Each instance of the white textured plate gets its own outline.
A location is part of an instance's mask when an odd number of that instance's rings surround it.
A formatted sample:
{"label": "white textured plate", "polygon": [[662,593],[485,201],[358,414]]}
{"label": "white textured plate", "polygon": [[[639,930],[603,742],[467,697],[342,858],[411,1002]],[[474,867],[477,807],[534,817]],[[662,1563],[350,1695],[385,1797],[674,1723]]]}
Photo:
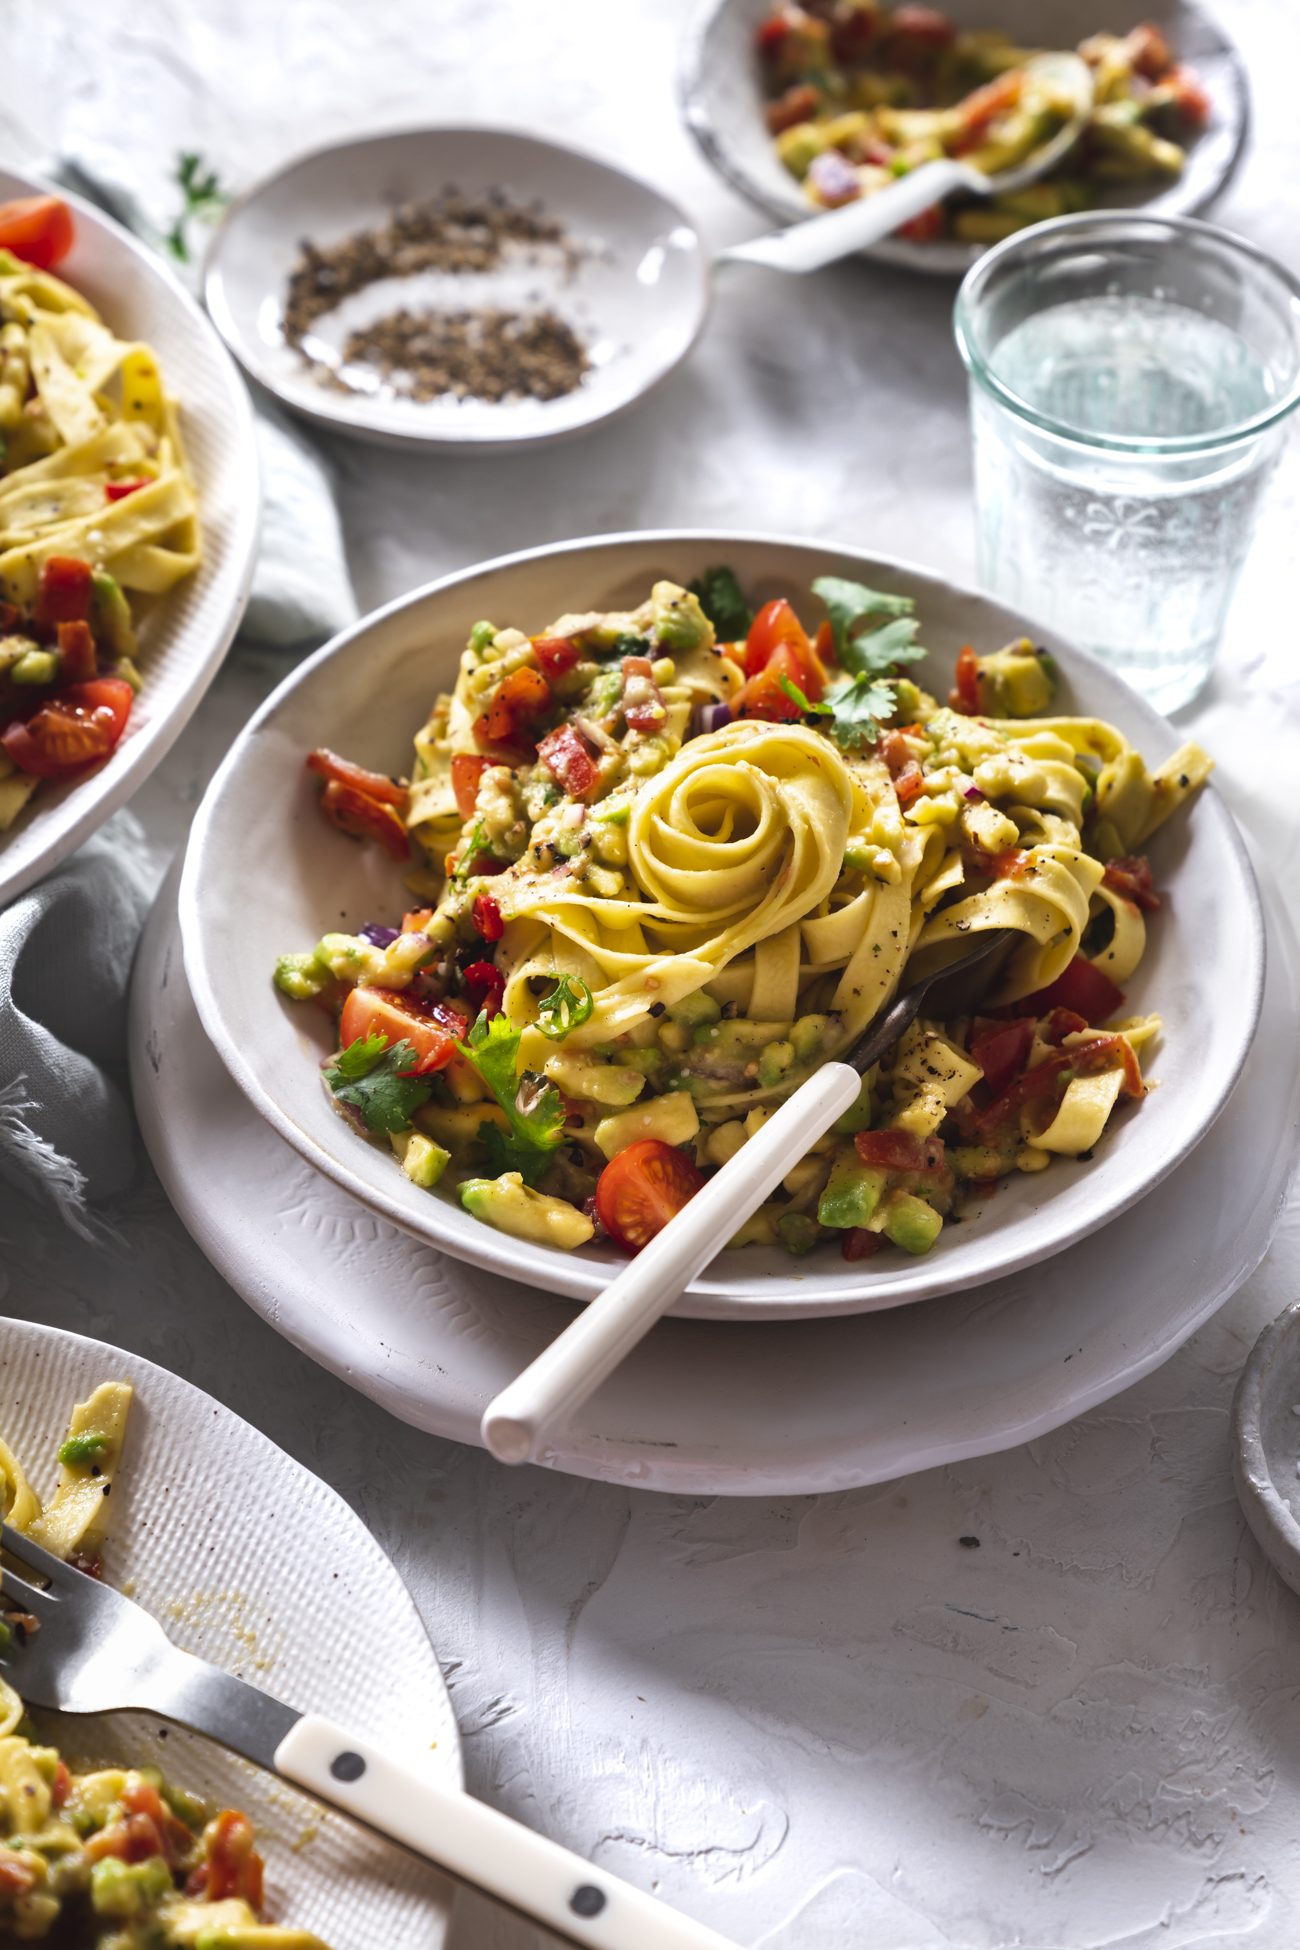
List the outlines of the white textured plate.
{"label": "white textured plate", "polygon": [[[1294,1164],[1300,1131],[1300,1079],[1279,1053],[1293,1048],[1300,962],[1285,908],[1271,889],[1269,962],[1260,1034],[1227,1111],[1177,1174],[1098,1234],[1038,1267],[967,1294],[854,1318],[765,1325],[672,1320],[660,1324],[576,1417],[545,1461],[565,1472],[681,1494],[783,1496],[845,1489],[1012,1446],[1056,1428],[1155,1369],[1238,1288],[1267,1251]],[[311,1169],[250,1108],[204,1037],[184,980],[172,874],[145,932],[131,996],[133,1096],[153,1162],[183,1221],[216,1267],[276,1331],[409,1424],[477,1446],[481,1413],[501,1387],[556,1336],[570,1314],[564,1303],[457,1262],[405,1236]]]}
{"label": "white textured plate", "polygon": [[[1023,617],[912,567],[828,546],[760,537],[649,534],[576,542],[529,552],[448,577],[366,619],[289,676],[245,728],[210,786],[193,826],[179,897],[187,972],[200,1016],[217,1050],[253,1105],[311,1162],[375,1211],[456,1256],[555,1293],[595,1295],[624,1261],[608,1244],[568,1255],[508,1237],[469,1216],[450,1193],[422,1191],[405,1179],[389,1154],[361,1139],[333,1108],[318,1071],[333,1042],[323,1012],[282,1000],[270,985],[276,955],[311,946],[323,932],[393,915],[402,901],[400,878],[384,855],[341,839],[322,822],[304,754],[325,744],[388,773],[407,769],[411,738],[437,690],[450,687],[470,625],[482,615],[537,631],[566,610],[634,605],[660,574],[686,582],[711,562],[730,561],[751,597],[802,596],[817,573],[838,573],[914,596],[929,657],[925,680],[942,695],[963,642],[994,648],[1025,632]],[[1119,1118],[1093,1161],[1015,1177],[968,1223],[946,1227],[935,1250],[917,1261],[894,1255],[853,1267],[829,1249],[796,1261],[777,1248],[722,1254],[676,1311],[732,1319],[862,1311],[967,1288],[1039,1262],[1113,1218],[1157,1184],[1197,1144],[1230,1095],[1255,1029],[1263,973],[1263,934],[1253,877],[1233,821],[1212,789],[1153,841],[1155,879],[1171,898],[1149,931],[1148,954],[1127,992],[1134,1011],[1159,1010],[1167,1026],[1152,1067],[1161,1085],[1136,1112]],[[1064,676],[1061,704],[1115,722],[1153,763],[1171,754],[1178,741],[1171,727],[1106,667],[1044,634]]]}
{"label": "white textured plate", "polygon": [[1291,1305],[1261,1333],[1247,1361],[1234,1396],[1232,1415],[1234,1479],[1244,1514],[1257,1541],[1284,1581],[1300,1595],[1300,1304]]}
{"label": "white textured plate", "polygon": [[[942,9],[963,31],[1002,28],[1024,47],[1069,49],[1099,30],[1122,33],[1143,20],[1160,24],[1179,58],[1193,66],[1210,95],[1212,107],[1209,127],[1190,150],[1183,174],[1165,188],[1147,192],[1144,185],[1118,189],[1105,199],[1106,207],[1142,207],[1148,214],[1189,215],[1205,207],[1227,183],[1244,145],[1249,119],[1248,83],[1239,54],[1219,25],[1188,0],[943,0]],[[762,95],[754,51],[755,28],[771,12],[771,0],[700,0],[684,34],[679,71],[679,99],[686,123],[714,168],[753,205],[784,222],[804,220],[812,213],[800,187],[779,162],[764,120]],[[936,275],[961,276],[986,247],[948,240],[924,245],[891,238],[862,254]]]}
{"label": "white textured plate", "polygon": [[143,687],[120,746],[98,773],[66,785],[43,784],[33,803],[0,839],[0,906],[6,903],[74,849],[123,804],[160,762],[201,700],[234,637],[247,602],[259,526],[259,482],[250,404],[244,385],[207,319],[159,260],[108,217],[60,187],[0,169],[0,200],[53,191],[75,210],[76,243],[57,273],[84,293],[119,336],[147,340],[159,355],[167,388],[180,402],[182,431],[197,487],[203,558],[200,569],[157,603],[142,634]]}
{"label": "white textured plate", "polygon": [[[39,1494],[49,1494],[58,1471],[55,1456],[72,1405],[104,1380],[128,1379],[136,1391],[105,1557],[107,1579],[131,1591],[181,1646],[301,1709],[324,1712],[422,1760],[446,1786],[462,1785],[457,1727],[436,1658],[402,1580],[359,1520],[334,1492],[225,1407],[180,1378],[133,1354],[60,1330],[11,1320],[0,1323],[0,1433],[23,1461]],[[205,1740],[173,1728],[162,1732],[153,1716],[121,1713],[104,1719],[66,1718],[51,1728],[72,1759],[86,1764],[131,1760],[159,1765],[176,1784],[249,1813],[263,1839],[270,1917],[314,1929],[336,1950],[438,1950],[445,1934],[451,1892],[433,1870]]]}
{"label": "white textured plate", "polygon": [[[314,151],[254,187],[232,205],[211,244],[204,289],[212,318],[247,371],[299,414],[343,432],[391,444],[499,453],[567,435],[625,410],[666,376],[686,354],[700,329],[707,305],[707,265],[699,239],[680,209],[648,184],[592,156],[507,129],[444,127],[373,135]],[[282,335],[283,296],[303,238],[324,246],[383,221],[399,203],[426,200],[450,185],[470,195],[504,190],[521,203],[540,202],[589,253],[569,280],[537,270],[425,281],[387,280],[348,300],[337,316],[350,326],[368,322],[402,304],[528,304],[541,294],[589,346],[592,368],[573,392],[554,401],[414,401],[336,389],[314,377]],[[340,350],[343,333],[328,317],[320,322],[320,335]]]}

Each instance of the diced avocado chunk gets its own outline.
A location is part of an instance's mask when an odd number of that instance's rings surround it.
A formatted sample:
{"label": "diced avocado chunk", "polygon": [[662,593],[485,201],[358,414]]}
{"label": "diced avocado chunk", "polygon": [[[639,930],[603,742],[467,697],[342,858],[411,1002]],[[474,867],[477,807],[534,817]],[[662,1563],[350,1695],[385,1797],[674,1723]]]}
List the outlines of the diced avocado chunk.
{"label": "diced avocado chunk", "polygon": [[886,1175],[880,1170],[863,1165],[853,1150],[846,1150],[837,1156],[818,1205],[818,1220],[822,1226],[840,1229],[865,1227],[874,1215],[885,1189]]}
{"label": "diced avocado chunk", "polygon": [[120,585],[110,573],[100,570],[92,575],[93,626],[96,634],[103,642],[114,659],[134,658],[138,646],[128,601]]}
{"label": "diced avocado chunk", "polygon": [[96,1461],[109,1448],[109,1439],[105,1434],[95,1431],[85,1431],[78,1434],[69,1436],[58,1449],[58,1461],[67,1466],[82,1466]]}
{"label": "diced avocado chunk", "polygon": [[909,1193],[897,1191],[890,1194],[883,1207],[883,1231],[890,1241],[912,1255],[920,1255],[930,1250],[942,1229],[942,1216],[923,1200]]}
{"label": "diced avocado chunk", "polygon": [[999,651],[978,659],[979,695],[982,709],[988,716],[1016,718],[1040,715],[1048,711],[1054,699],[1056,687],[1055,666],[1046,652],[1036,649],[1028,639],[1022,639]]}
{"label": "diced avocado chunk", "polygon": [[450,1161],[450,1153],[427,1136],[413,1131],[390,1132],[390,1142],[405,1175],[419,1188],[431,1188],[437,1184]]}
{"label": "diced avocado chunk", "polygon": [[135,1864],[128,1864],[116,1857],[108,1856],[94,1862],[91,1873],[91,1904],[95,1914],[126,1920],[140,1916],[172,1892],[174,1886],[170,1869],[162,1856],[153,1856]]}
{"label": "diced avocado chunk", "polygon": [[824,1014],[810,1014],[796,1020],[791,1029],[790,1038],[796,1057],[801,1063],[806,1063],[822,1051],[830,1031],[831,1018]]}
{"label": "diced avocado chunk", "polygon": [[9,676],[15,684],[36,686],[49,684],[55,681],[59,672],[59,658],[57,652],[34,647],[18,657],[9,668]]}
{"label": "diced avocado chunk", "polygon": [[772,1088],[779,1084],[786,1073],[795,1063],[795,1050],[792,1041],[783,1039],[768,1043],[761,1051],[758,1061],[758,1082],[762,1088]]}
{"label": "diced avocado chunk", "polygon": [[777,1220],[777,1230],[780,1242],[790,1254],[801,1256],[811,1251],[817,1244],[821,1236],[821,1227],[809,1214],[800,1212],[785,1212]]}
{"label": "diced avocado chunk", "polygon": [[720,1019],[721,1012],[719,1004],[701,988],[683,996],[669,1007],[669,1013],[671,1020],[692,1026],[715,1022]]}
{"label": "diced avocado chunk", "polygon": [[783,1214],[783,1208],[776,1204],[768,1204],[761,1207],[747,1218],[727,1243],[727,1249],[739,1249],[751,1245],[769,1246],[778,1243],[780,1236],[778,1229],[780,1217],[789,1215]]}
{"label": "diced avocado chunk", "polygon": [[869,1081],[864,1077],[855,1103],[835,1121],[831,1128],[834,1135],[849,1136],[871,1127],[873,1116],[872,1096]]}
{"label": "diced avocado chunk", "polygon": [[281,956],[276,961],[273,978],[276,987],[291,998],[297,1000],[308,1000],[320,995],[330,984],[333,978],[330,972],[318,962],[314,953],[299,953]]}
{"label": "diced avocado chunk", "polygon": [[520,1172],[507,1172],[494,1179],[470,1179],[460,1186],[462,1206],[474,1216],[515,1237],[569,1251],[590,1241],[595,1228],[585,1214],[567,1201],[543,1194],[525,1185]]}
{"label": "diced avocado chunk", "polygon": [[667,580],[654,584],[651,595],[652,622],[656,640],[661,647],[674,651],[689,651],[712,642],[712,629],[696,595]]}
{"label": "diced avocado chunk", "polygon": [[491,646],[497,633],[495,625],[485,620],[480,620],[473,625],[468,638],[468,648],[479,655]]}
{"label": "diced avocado chunk", "polygon": [[19,634],[0,635],[0,674],[12,672],[13,668],[30,654],[39,652],[40,647],[34,638]]}

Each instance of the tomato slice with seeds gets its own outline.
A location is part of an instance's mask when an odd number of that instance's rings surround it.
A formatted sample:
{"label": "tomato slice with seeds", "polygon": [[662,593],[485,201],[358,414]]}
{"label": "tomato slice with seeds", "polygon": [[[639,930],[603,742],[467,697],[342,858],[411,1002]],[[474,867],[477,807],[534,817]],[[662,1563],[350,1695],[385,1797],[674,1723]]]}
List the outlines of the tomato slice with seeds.
{"label": "tomato slice with seeds", "polygon": [[451,781],[458,811],[464,821],[474,814],[479,784],[483,774],[492,762],[488,757],[476,754],[458,753],[451,758]]}
{"label": "tomato slice with seeds", "polygon": [[109,756],[121,740],[135,696],[125,679],[100,678],[91,682],[68,686],[45,701],[27,719],[10,723],[0,735],[0,743],[13,763],[30,775],[55,780],[73,778]]}
{"label": "tomato slice with seeds", "polygon": [[38,625],[53,627],[63,622],[85,620],[88,615],[93,591],[93,572],[90,564],[82,558],[52,555],[42,564],[35,606],[35,619]]}
{"label": "tomato slice with seeds", "polygon": [[653,1239],[705,1184],[705,1176],[682,1151],[660,1139],[645,1139],[630,1145],[605,1166],[598,1180],[595,1195],[596,1210],[604,1230],[625,1252],[636,1254]]}
{"label": "tomato slice with seeds", "polygon": [[390,1046],[404,1040],[410,1043],[417,1057],[412,1074],[425,1075],[443,1069],[456,1054],[456,1042],[467,1034],[468,1018],[450,1003],[423,1004],[401,992],[377,987],[356,987],[349,993],[341,1012],[339,1028],[340,1049],[378,1033]]}

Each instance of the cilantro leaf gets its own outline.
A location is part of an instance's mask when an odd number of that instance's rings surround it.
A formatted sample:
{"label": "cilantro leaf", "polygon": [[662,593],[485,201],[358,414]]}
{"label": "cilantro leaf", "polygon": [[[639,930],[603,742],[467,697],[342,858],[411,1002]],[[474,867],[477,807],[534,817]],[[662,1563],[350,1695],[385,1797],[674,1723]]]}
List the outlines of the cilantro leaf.
{"label": "cilantro leaf", "polygon": [[913,642],[919,626],[914,619],[913,599],[874,591],[861,584],[837,577],[820,577],[813,582],[812,591],[825,603],[834,636],[836,654],[842,666],[853,674],[871,677],[886,675],[900,664],[915,662],[927,653]]}
{"label": "cilantro leaf", "polygon": [[652,649],[651,640],[646,636],[630,633],[619,633],[609,646],[596,653],[602,660],[613,658],[621,659],[630,656],[649,656]]}
{"label": "cilantro leaf", "polygon": [[222,186],[215,170],[203,167],[203,159],[198,153],[186,152],[176,158],[175,181],[182,194],[183,204],[165,240],[172,254],[181,262],[190,262],[191,254],[187,231],[189,222],[194,219],[204,222],[214,221],[230,200],[229,194]]}
{"label": "cilantro leaf", "polygon": [[592,991],[586,982],[579,977],[562,974],[551,992],[542,999],[536,1021],[538,1027],[550,1040],[561,1041],[574,1029],[589,1020],[593,1009]]}
{"label": "cilantro leaf", "polygon": [[473,875],[477,859],[488,851],[486,826],[482,816],[476,815],[468,838],[458,856],[456,865],[451,875],[451,884],[463,887]]}
{"label": "cilantro leaf", "polygon": [[400,1132],[411,1128],[414,1111],[428,1101],[432,1089],[428,1081],[409,1074],[419,1059],[408,1040],[390,1046],[378,1033],[357,1040],[339,1052],[324,1071],[325,1081],[337,1099],[357,1112],[370,1132]]}
{"label": "cilantro leaf", "polygon": [[478,1131],[496,1171],[518,1170],[530,1186],[543,1175],[562,1139],[565,1114],[563,1102],[554,1084],[530,1072],[515,1074],[521,1032],[500,1012],[489,1020],[482,1012],[474,1023],[466,1043],[457,1043],[461,1052],[476,1068],[507,1118],[508,1132],[486,1122]]}
{"label": "cilantro leaf", "polygon": [[754,618],[745,601],[734,573],[728,566],[718,565],[705,569],[701,576],[689,585],[689,589],[697,598],[719,641],[727,642],[744,639]]}
{"label": "cilantro leaf", "polygon": [[827,693],[827,703],[834,719],[828,731],[835,742],[844,750],[858,750],[876,743],[881,722],[891,717],[895,708],[895,690],[890,683],[860,673],[837,682]]}

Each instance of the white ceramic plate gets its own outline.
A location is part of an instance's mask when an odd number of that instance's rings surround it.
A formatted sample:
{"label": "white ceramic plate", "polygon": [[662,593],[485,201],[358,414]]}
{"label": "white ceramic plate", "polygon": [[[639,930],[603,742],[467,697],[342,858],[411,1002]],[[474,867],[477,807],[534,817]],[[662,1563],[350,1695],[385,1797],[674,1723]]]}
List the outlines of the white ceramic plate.
{"label": "white ceramic plate", "polygon": [[[1211,122],[1190,151],[1182,176],[1162,189],[1126,188],[1106,198],[1107,207],[1142,207],[1148,214],[1189,215],[1205,207],[1227,182],[1244,145],[1250,115],[1246,72],[1237,51],[1219,25],[1187,0],[1028,0],[944,0],[942,9],[963,31],[1002,28],[1024,47],[1069,49],[1099,30],[1124,33],[1140,21],[1154,21],[1165,30],[1179,58],[1194,67],[1211,98]],[[679,96],[683,117],[710,163],[744,197],[767,214],[788,223],[812,214],[799,186],[778,161],[763,116],[764,105],[754,51],[754,31],[771,10],[771,0],[700,0],[684,34],[679,71]],[[889,239],[862,254],[936,275],[961,276],[985,248],[948,239],[925,245]]]}
{"label": "white ceramic plate", "polygon": [[[843,574],[914,596],[930,658],[922,676],[940,695],[948,689],[958,648],[968,640],[992,649],[1025,632],[1025,621],[996,604],[908,566],[816,544],[762,538],[651,534],[546,547],[449,577],[375,614],[296,670],[248,723],[210,787],[193,826],[179,898],[187,973],[205,1030],[250,1101],[308,1160],[377,1212],[456,1256],[555,1293],[594,1296],[624,1261],[608,1244],[568,1255],[506,1237],[469,1216],[450,1194],[414,1188],[387,1153],[359,1138],[333,1108],[318,1071],[333,1042],[323,1012],[278,998],[269,979],[278,954],[312,945],[324,931],[391,916],[402,900],[399,876],[378,850],[344,842],[322,824],[304,754],[324,744],[388,773],[406,770],[411,739],[437,690],[451,686],[468,629],[482,615],[537,631],[567,609],[632,606],[661,574],[686,582],[711,562],[730,561],[750,597],[804,596],[817,573]],[[1014,1178],[970,1222],[945,1229],[935,1250],[917,1261],[895,1254],[856,1268],[828,1250],[796,1261],[778,1249],[722,1255],[679,1304],[678,1312],[734,1318],[863,1311],[970,1287],[1041,1261],[1108,1221],[1147,1192],[1191,1151],[1228,1099],[1255,1030],[1263,973],[1263,935],[1254,881],[1233,822],[1213,790],[1157,836],[1151,851],[1157,880],[1171,900],[1150,931],[1148,953],[1127,994],[1134,1010],[1159,1009],[1167,1028],[1153,1067],[1161,1085],[1136,1113],[1119,1119],[1092,1162]],[[1044,636],[1064,674],[1062,709],[1080,708],[1118,725],[1154,764],[1177,746],[1171,726],[1098,662]]]}
{"label": "white ceramic plate", "polygon": [[159,260],[105,215],[61,188],[0,169],[0,200],[53,191],[74,207],[77,242],[57,273],[87,296],[117,333],[150,342],[160,357],[165,383],[180,402],[182,430],[197,486],[204,558],[198,571],[157,604],[141,636],[144,685],[120,745],[100,772],[66,785],[44,785],[12,829],[0,836],[0,905],[5,904],[75,848],[124,803],[165,756],[213,680],[243,616],[251,580],[259,523],[259,483],[250,404],[241,379],[207,319]]}
{"label": "white ceramic plate", "polygon": [[[1044,1434],[1127,1387],[1169,1357],[1243,1282],[1268,1250],[1294,1164],[1300,1132],[1300,1076],[1278,1053],[1293,1047],[1300,961],[1285,907],[1269,889],[1270,947],[1261,1030],[1228,1109],[1176,1175],[1087,1241],[1025,1273],[926,1305],[840,1319],[770,1324],[663,1321],[563,1431],[546,1463],[564,1472],[685,1495],[785,1496],[845,1489],[1002,1449]],[[172,874],[144,934],[131,997],[131,1084],[147,1147],[173,1204],[205,1254],[263,1319],[328,1369],[412,1425],[477,1447],[482,1410],[502,1386],[551,1342],[570,1316],[564,1303],[456,1261],[405,1235],[317,1173],[248,1106],[202,1033],[184,977]]]}
{"label": "white ceramic plate", "polygon": [[[324,1711],[422,1759],[446,1786],[462,1786],[457,1726],[437,1662],[418,1615],[396,1571],[343,1499],[229,1410],[185,1381],[135,1355],[56,1329],[11,1320],[0,1323],[0,1433],[23,1460],[39,1493],[51,1491],[68,1411],[102,1380],[129,1379],[136,1391],[105,1557],[108,1581],[126,1584],[178,1644],[304,1710]],[[336,1950],[437,1950],[444,1940],[451,1892],[433,1870],[211,1743],[173,1728],[161,1736],[152,1715],[54,1721],[52,1729],[74,1762],[147,1761],[209,1800],[245,1809],[263,1839],[271,1917],[314,1929]]]}
{"label": "white ceramic plate", "polygon": [[[625,410],[666,376],[687,353],[703,321],[707,303],[707,264],[698,238],[681,210],[656,190],[614,166],[577,151],[501,128],[445,127],[373,135],[315,151],[249,190],[232,205],[212,242],[205,273],[206,304],[228,345],[250,374],[296,412],[339,431],[383,442],[467,452],[527,447],[572,433]],[[314,377],[282,335],[284,291],[304,237],[324,246],[382,222],[398,204],[432,198],[450,184],[471,196],[503,189],[519,202],[539,201],[589,253],[569,279],[535,270],[424,280],[386,280],[350,298],[318,328],[333,358],[351,329],[371,322],[400,305],[528,304],[539,292],[587,343],[593,366],[575,391],[557,400],[412,402],[391,394],[339,390]]]}

